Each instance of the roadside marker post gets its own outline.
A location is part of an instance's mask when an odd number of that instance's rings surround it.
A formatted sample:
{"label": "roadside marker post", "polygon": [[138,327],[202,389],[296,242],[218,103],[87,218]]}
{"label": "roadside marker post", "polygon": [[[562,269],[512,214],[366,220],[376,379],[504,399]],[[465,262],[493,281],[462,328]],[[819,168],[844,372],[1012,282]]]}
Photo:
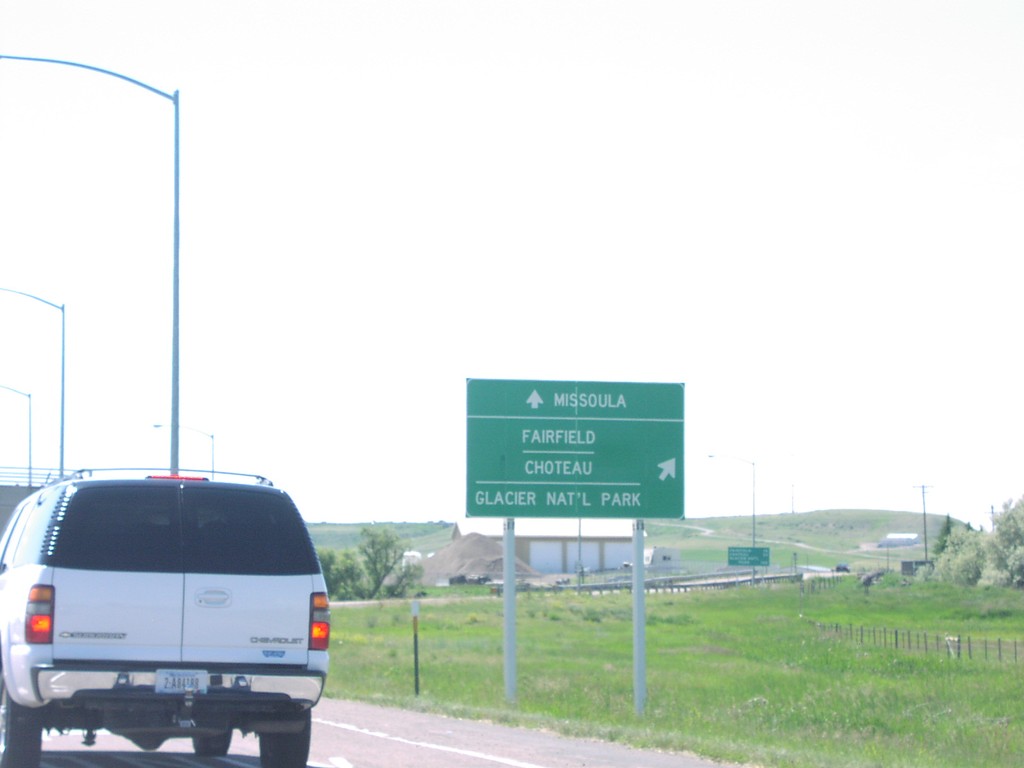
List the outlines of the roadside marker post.
{"label": "roadside marker post", "polygon": [[414,600],[411,604],[413,635],[414,669],[414,688],[415,694],[418,698],[420,692],[419,653],[418,633],[420,605],[419,601]]}

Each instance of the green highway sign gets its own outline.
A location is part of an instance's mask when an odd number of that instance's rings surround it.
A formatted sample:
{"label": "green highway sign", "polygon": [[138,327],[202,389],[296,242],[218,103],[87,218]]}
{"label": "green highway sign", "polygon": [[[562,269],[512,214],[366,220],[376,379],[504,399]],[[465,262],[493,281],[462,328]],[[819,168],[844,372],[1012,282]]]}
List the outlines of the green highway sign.
{"label": "green highway sign", "polygon": [[684,384],[535,381],[470,379],[467,383],[467,516],[597,518],[684,518],[683,474]]}
{"label": "green highway sign", "polygon": [[769,547],[728,547],[728,566],[769,567],[770,551]]}

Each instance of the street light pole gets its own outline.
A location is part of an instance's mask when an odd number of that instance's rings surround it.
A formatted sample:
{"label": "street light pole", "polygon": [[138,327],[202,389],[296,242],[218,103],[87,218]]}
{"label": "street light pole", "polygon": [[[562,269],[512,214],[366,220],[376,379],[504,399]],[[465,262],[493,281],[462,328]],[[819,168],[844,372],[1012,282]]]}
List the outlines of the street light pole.
{"label": "street light pole", "polygon": [[751,461],[752,477],[752,547],[756,546],[756,466],[755,462]]}
{"label": "street light pole", "polygon": [[928,537],[927,524],[926,503],[925,498],[927,489],[932,487],[927,485],[914,486],[920,488],[922,497],[923,532],[924,548],[924,559],[926,564],[928,561]]}
{"label": "street light pole", "polygon": [[5,385],[0,385],[1,388],[26,397],[28,401],[28,485],[31,487],[33,483],[32,456],[32,397],[31,393],[26,393]]}
{"label": "street light pole", "polygon": [[[215,479],[215,438],[214,434],[208,433],[198,429],[180,424],[180,428],[188,430],[204,436],[210,439],[211,443],[211,479]],[[159,429],[166,427],[162,424],[153,424],[154,428]]]}
{"label": "street light pole", "polygon": [[45,304],[60,311],[61,315],[61,359],[60,414],[59,463],[59,474],[62,479],[64,475],[65,414],[65,371],[66,349],[66,316],[65,305],[59,305],[34,295],[8,288],[0,288],[0,291],[17,294]]}
{"label": "street light pole", "polygon": [[[171,101],[174,108],[174,177],[172,309],[171,421],[170,470],[172,474],[178,472],[179,440],[179,305],[180,183],[180,105],[179,92],[167,93],[138,80],[116,72],[87,64],[57,59],[8,55],[0,54],[0,59],[53,64],[79,68],[111,76],[128,82]],[[62,428],[61,474],[63,475],[63,432]],[[63,420],[63,401],[62,397],[62,424]]]}

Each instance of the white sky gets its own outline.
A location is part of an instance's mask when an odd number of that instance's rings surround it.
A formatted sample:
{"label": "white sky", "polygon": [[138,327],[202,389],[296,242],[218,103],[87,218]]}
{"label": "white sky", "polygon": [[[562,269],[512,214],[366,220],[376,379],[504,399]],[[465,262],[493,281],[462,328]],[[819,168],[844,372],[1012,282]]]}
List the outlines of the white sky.
{"label": "white sky", "polygon": [[[827,2],[583,0],[150,1],[0,0],[0,54],[64,59],[112,70],[181,96],[181,466],[207,468],[214,433],[217,469],[263,473],[290,492],[310,521],[460,520],[465,509],[466,378],[686,382],[686,516],[748,514],[751,467],[709,453],[757,462],[757,514],[855,507],[920,511],[924,483],[928,511],[983,523],[991,507],[1024,494],[1020,287],[1024,197],[1024,5],[1014,0]],[[170,404],[173,110],[171,102],[113,77],[70,67],[0,60],[0,284],[67,306],[66,466],[166,466]],[[0,292],[0,384],[33,394],[33,465],[58,465],[60,313],[37,302]],[[0,389],[0,467],[26,465],[27,399]]]}

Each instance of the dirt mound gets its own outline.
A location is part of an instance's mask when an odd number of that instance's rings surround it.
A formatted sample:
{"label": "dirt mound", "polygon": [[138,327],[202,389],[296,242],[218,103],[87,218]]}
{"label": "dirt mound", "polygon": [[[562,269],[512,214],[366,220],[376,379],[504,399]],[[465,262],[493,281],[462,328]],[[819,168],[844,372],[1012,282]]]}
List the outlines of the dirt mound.
{"label": "dirt mound", "polygon": [[[424,572],[422,580],[424,584],[447,584],[452,577],[487,577],[491,580],[503,580],[504,549],[501,543],[477,533],[470,533],[454,540],[448,545],[422,561]],[[515,566],[517,578],[531,578],[541,575],[517,557]]]}

